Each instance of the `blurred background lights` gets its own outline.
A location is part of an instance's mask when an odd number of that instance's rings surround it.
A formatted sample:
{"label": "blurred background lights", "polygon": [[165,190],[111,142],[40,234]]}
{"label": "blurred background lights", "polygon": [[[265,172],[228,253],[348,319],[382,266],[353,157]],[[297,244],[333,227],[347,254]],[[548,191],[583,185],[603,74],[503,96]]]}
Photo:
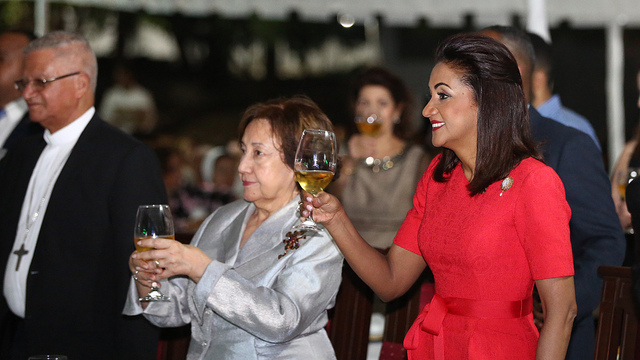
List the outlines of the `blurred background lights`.
{"label": "blurred background lights", "polygon": [[349,14],[343,13],[342,13],[338,15],[338,21],[342,27],[347,28],[348,28],[352,27],[355,23],[355,17]]}

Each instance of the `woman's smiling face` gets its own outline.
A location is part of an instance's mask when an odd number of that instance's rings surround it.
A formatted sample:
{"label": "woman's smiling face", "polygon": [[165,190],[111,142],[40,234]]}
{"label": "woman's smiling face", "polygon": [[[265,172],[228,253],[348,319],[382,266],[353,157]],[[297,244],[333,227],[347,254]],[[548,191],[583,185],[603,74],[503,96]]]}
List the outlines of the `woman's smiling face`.
{"label": "woman's smiling face", "polygon": [[473,90],[467,85],[462,82],[461,73],[444,63],[438,63],[432,71],[429,83],[430,100],[423,110],[422,115],[429,119],[432,127],[432,142],[434,146],[447,148],[457,153],[461,149],[475,151],[477,143],[477,129],[478,107]]}

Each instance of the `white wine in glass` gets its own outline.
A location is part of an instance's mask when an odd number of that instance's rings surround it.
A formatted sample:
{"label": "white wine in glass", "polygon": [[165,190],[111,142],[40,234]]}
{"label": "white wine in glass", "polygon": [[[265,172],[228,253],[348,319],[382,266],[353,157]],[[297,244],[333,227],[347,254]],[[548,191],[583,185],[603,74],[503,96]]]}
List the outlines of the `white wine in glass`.
{"label": "white wine in glass", "polygon": [[[335,134],[331,131],[316,129],[305,129],[302,134],[300,142],[298,146],[295,158],[294,169],[296,175],[296,179],[300,186],[314,197],[326,187],[332,180],[336,171],[337,159],[337,146]],[[313,220],[312,214],[302,223],[294,226],[293,230],[314,231],[321,230]]]}
{"label": "white wine in glass", "polygon": [[[136,243],[141,239],[156,238],[175,239],[174,225],[173,223],[170,209],[168,205],[142,205],[138,207],[134,232],[134,242],[138,252],[153,250],[153,248],[145,247],[141,247]],[[163,295],[160,291],[158,286],[152,286],[150,292],[144,297],[139,298],[139,301],[169,301],[170,297]]]}
{"label": "white wine in glass", "polygon": [[382,120],[377,113],[369,113],[366,115],[357,115],[355,118],[355,122],[359,132],[364,135],[374,137],[378,136],[378,134],[382,126]]}

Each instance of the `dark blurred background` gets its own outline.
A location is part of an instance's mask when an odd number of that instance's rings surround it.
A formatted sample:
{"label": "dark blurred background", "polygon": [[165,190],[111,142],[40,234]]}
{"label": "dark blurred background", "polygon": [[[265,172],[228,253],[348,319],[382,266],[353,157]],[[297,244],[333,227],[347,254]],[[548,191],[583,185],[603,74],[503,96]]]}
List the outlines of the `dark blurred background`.
{"label": "dark blurred background", "polygon": [[[415,101],[416,129],[428,137],[428,130],[424,128],[420,111],[425,102],[425,94],[435,48],[441,39],[453,33],[478,30],[472,15],[464,16],[463,26],[455,28],[433,27],[426,19],[409,26],[387,24],[383,14],[377,17],[375,27],[357,23],[346,29],[335,18],[324,22],[303,21],[294,11],[285,19],[278,20],[266,19],[253,15],[241,18],[226,18],[218,15],[190,17],[182,14],[162,15],[56,3],[49,3],[49,29],[77,30],[88,37],[99,56],[99,81],[97,91],[98,111],[103,93],[113,82],[111,71],[117,62],[127,60],[139,82],[153,94],[159,113],[157,133],[188,136],[197,142],[215,145],[223,144],[236,136],[236,127],[244,109],[250,104],[276,97],[302,93],[308,95],[320,105],[335,123],[351,129],[348,93],[353,75],[362,68],[374,64],[383,64],[399,74],[413,89]],[[589,119],[597,133],[606,155],[608,147],[607,140],[605,70],[605,28],[579,28],[566,21],[551,27],[556,65],[556,92],[562,96],[563,103]],[[638,121],[636,73],[640,67],[640,28],[624,27],[625,74],[624,93],[626,137],[631,137]],[[2,1],[0,5],[0,28],[34,28],[34,3],[29,1]],[[509,25],[522,26],[524,20],[515,14]]]}

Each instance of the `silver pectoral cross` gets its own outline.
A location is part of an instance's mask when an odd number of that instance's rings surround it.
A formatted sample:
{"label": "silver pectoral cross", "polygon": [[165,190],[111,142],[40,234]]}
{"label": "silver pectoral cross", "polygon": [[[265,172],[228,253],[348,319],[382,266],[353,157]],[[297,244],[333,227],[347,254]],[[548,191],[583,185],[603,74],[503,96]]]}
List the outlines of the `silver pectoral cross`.
{"label": "silver pectoral cross", "polygon": [[24,242],[19,249],[14,251],[13,254],[17,255],[18,257],[17,265],[16,266],[15,271],[18,271],[23,256],[29,253],[29,251],[24,248]]}

